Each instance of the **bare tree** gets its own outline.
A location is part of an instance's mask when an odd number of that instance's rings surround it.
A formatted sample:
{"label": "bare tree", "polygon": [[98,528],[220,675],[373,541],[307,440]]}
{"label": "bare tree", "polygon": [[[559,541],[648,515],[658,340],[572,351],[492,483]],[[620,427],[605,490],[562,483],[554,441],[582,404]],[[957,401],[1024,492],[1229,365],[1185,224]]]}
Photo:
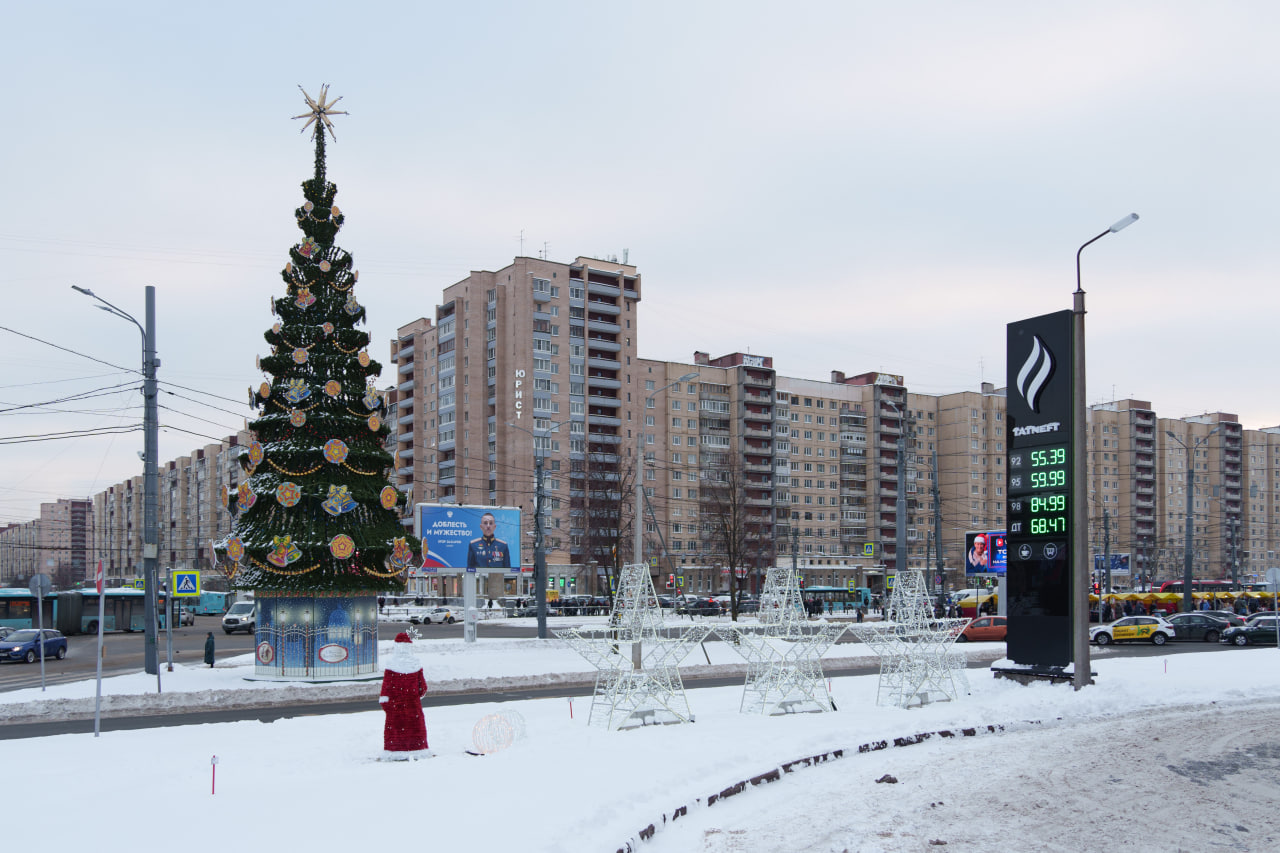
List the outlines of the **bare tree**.
{"label": "bare tree", "polygon": [[702,464],[699,499],[700,527],[703,542],[708,548],[703,554],[720,560],[729,572],[730,605],[731,619],[737,619],[749,567],[757,564],[763,553],[772,552],[773,526],[771,483],[766,475],[756,476],[741,463],[735,464],[727,459],[725,454],[705,454]]}
{"label": "bare tree", "polygon": [[612,605],[612,592],[617,586],[622,562],[630,551],[636,513],[632,509],[637,468],[634,460],[609,452],[590,452],[583,461],[574,460],[571,465],[581,467],[570,470],[575,476],[571,482],[582,483],[581,494],[571,498],[571,509],[575,510],[575,519],[582,518],[581,546],[574,551],[574,560],[586,566],[595,560],[610,580],[606,593]]}

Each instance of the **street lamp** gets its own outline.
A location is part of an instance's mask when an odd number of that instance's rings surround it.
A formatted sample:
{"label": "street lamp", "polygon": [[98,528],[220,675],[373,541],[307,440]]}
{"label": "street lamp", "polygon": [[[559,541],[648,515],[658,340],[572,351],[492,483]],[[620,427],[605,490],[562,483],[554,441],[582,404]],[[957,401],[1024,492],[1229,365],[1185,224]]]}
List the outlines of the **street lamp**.
{"label": "street lamp", "polygon": [[683,382],[693,381],[699,377],[699,373],[688,373],[657,389],[646,397],[637,424],[635,468],[635,498],[633,542],[633,562],[638,563],[643,562],[643,509],[644,503],[643,480],[643,422],[644,412],[648,410],[649,403],[660,393]]}
{"label": "street lamp", "polygon": [[144,669],[147,674],[156,674],[159,691],[159,675],[156,620],[158,581],[157,574],[158,542],[157,526],[158,506],[158,397],[156,372],[160,362],[155,353],[155,287],[145,286],[145,327],[129,314],[93,293],[90,289],[71,285],[73,289],[101,303],[97,308],[134,324],[141,332],[143,345],[142,362],[144,382],[144,511],[143,534],[143,569],[145,582],[144,613],[145,624]]}
{"label": "street lamp", "polygon": [[1190,478],[1187,482],[1185,491],[1186,511],[1185,522],[1183,610],[1188,612],[1194,609],[1192,594],[1193,550],[1193,528],[1194,524],[1193,503],[1193,489],[1195,478],[1194,452],[1221,428],[1216,425],[1211,431],[1199,439],[1189,449],[1184,441],[1171,431],[1166,430],[1167,435],[1181,445],[1187,456],[1187,465]]}
{"label": "street lamp", "polygon": [[1073,393],[1072,469],[1073,495],[1070,510],[1073,521],[1071,548],[1074,564],[1071,568],[1073,587],[1072,613],[1076,616],[1073,631],[1074,689],[1079,690],[1091,683],[1089,659],[1088,614],[1089,579],[1092,571],[1088,555],[1087,457],[1087,438],[1085,434],[1087,419],[1085,333],[1085,294],[1081,285],[1080,259],[1084,248],[1108,234],[1117,233],[1139,219],[1138,214],[1132,212],[1080,246],[1076,256],[1077,288],[1073,295],[1072,341],[1073,345],[1072,383]]}
{"label": "street lamp", "polygon": [[881,402],[893,408],[898,414],[900,423],[897,444],[898,469],[897,476],[897,498],[895,506],[895,572],[904,576],[907,569],[906,516],[905,433],[909,419],[903,409],[892,401],[882,398]]}
{"label": "street lamp", "polygon": [[[534,540],[535,544],[534,567],[534,575],[537,627],[537,638],[547,640],[546,573],[544,534],[542,519],[543,497],[543,450],[538,441],[538,433],[507,421],[507,426],[529,434],[534,439],[535,461],[535,484]],[[548,434],[569,421],[565,420],[547,426],[539,431]]]}

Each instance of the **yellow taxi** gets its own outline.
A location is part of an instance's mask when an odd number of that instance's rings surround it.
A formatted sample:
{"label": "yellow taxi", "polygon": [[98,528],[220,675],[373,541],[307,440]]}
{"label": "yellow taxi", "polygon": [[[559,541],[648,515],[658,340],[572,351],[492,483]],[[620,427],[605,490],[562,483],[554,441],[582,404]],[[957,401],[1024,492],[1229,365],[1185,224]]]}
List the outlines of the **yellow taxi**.
{"label": "yellow taxi", "polygon": [[1113,642],[1140,641],[1148,641],[1156,645],[1162,645],[1175,636],[1175,627],[1162,618],[1153,616],[1130,616],[1115,621],[1107,625],[1090,628],[1090,641],[1099,645],[1106,645]]}

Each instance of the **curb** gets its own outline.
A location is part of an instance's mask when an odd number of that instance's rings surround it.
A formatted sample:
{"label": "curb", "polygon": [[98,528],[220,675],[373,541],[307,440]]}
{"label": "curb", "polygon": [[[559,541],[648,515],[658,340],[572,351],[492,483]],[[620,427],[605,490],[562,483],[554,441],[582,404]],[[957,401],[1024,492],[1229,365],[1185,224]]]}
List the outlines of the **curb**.
{"label": "curb", "polygon": [[1041,720],[1014,724],[997,724],[957,729],[947,729],[904,736],[888,740],[869,741],[852,748],[840,748],[787,762],[763,773],[739,781],[717,792],[694,798],[693,802],[676,807],[628,838],[616,848],[616,853],[638,853],[643,842],[648,842],[663,828],[699,808],[707,808],[754,787],[780,781],[793,772],[857,755],[919,744],[937,738],[948,739],[996,735],[1027,726],[1042,726]]}

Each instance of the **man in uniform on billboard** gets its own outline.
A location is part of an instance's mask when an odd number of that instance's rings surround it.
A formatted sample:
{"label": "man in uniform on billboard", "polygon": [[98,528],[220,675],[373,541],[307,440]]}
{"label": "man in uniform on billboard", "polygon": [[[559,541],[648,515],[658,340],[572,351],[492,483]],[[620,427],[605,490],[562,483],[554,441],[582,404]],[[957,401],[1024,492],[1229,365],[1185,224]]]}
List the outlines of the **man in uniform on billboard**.
{"label": "man in uniform on billboard", "polygon": [[469,543],[466,569],[471,570],[479,568],[511,568],[511,562],[508,544],[502,540],[495,538],[496,518],[491,512],[484,512],[480,522],[482,536],[473,540]]}

